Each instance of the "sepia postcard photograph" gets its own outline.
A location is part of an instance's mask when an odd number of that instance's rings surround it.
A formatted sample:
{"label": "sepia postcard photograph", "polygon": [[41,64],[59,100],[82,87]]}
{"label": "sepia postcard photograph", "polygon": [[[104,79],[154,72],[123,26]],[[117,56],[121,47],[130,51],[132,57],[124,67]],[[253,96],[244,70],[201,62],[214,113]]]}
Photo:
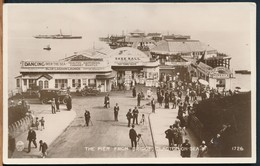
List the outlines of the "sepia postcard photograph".
{"label": "sepia postcard photograph", "polygon": [[3,9],[3,154],[4,164],[101,164],[126,163],[256,163],[256,4],[252,3],[86,3],[32,4],[4,4]]}

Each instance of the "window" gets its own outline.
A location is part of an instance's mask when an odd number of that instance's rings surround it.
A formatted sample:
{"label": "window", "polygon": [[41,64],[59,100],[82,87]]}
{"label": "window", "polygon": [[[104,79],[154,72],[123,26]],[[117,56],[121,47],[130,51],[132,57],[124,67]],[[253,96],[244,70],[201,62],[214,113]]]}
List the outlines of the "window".
{"label": "window", "polygon": [[39,82],[39,88],[42,89],[43,89],[43,81],[41,79]]}
{"label": "window", "polygon": [[55,79],[55,88],[63,88],[67,87],[67,79]]}
{"label": "window", "polygon": [[82,83],[84,87],[85,86],[87,85],[87,79],[82,79]]}
{"label": "window", "polygon": [[23,82],[24,82],[24,86],[27,86],[27,79],[24,79]]}
{"label": "window", "polygon": [[49,88],[49,86],[47,85],[49,85],[47,80],[45,80],[44,83],[44,88]]}
{"label": "window", "polygon": [[95,87],[96,87],[96,80],[94,79],[89,79],[88,82],[88,86]]}
{"label": "window", "polygon": [[72,87],[81,87],[81,79],[72,79]]}
{"label": "window", "polygon": [[34,88],[32,87],[36,86],[36,80],[34,79],[29,79],[29,88]]}
{"label": "window", "polygon": [[20,86],[20,79],[16,79],[16,84],[19,89]]}

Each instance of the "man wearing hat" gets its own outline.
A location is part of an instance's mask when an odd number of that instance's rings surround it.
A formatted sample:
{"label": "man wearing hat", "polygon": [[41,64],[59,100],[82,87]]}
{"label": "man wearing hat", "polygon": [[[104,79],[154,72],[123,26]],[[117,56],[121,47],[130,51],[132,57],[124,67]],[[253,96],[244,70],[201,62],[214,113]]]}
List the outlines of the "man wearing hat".
{"label": "man wearing hat", "polygon": [[171,148],[173,145],[173,126],[172,125],[169,127],[170,128],[165,131],[166,137],[168,139],[169,145],[169,150],[171,150]]}
{"label": "man wearing hat", "polygon": [[117,102],[116,105],[114,108],[114,120],[117,121],[118,121],[118,117],[119,107]]}
{"label": "man wearing hat", "polygon": [[29,129],[27,140],[29,141],[28,146],[28,152],[26,153],[29,153],[31,149],[31,142],[34,142],[32,143],[36,146],[34,147],[37,148],[36,137],[36,132],[31,128],[33,127],[30,127],[30,131]]}
{"label": "man wearing hat", "polygon": [[110,100],[109,95],[108,93],[105,97],[104,102],[104,106],[105,108],[109,108],[110,106]]}
{"label": "man wearing hat", "polygon": [[47,143],[42,141],[41,139],[39,142],[40,146],[39,151],[43,152],[42,153],[41,155],[43,159],[44,158],[47,156],[47,151],[48,147]]}
{"label": "man wearing hat", "polygon": [[135,126],[133,123],[132,127],[129,132],[129,137],[131,141],[131,144],[132,150],[134,146],[135,148],[136,150],[137,143],[137,139],[136,141],[137,135],[137,134],[134,128]]}
{"label": "man wearing hat", "polygon": [[181,149],[181,155],[183,158],[186,157],[191,157],[191,146],[188,139],[185,139],[185,142],[182,144]]}
{"label": "man wearing hat", "polygon": [[156,99],[152,98],[151,103],[152,109],[152,113],[155,113],[155,100]]}
{"label": "man wearing hat", "polygon": [[56,106],[55,103],[55,98],[53,98],[53,101],[52,99],[51,104],[52,114],[56,114],[55,107]]}
{"label": "man wearing hat", "polygon": [[86,109],[84,114],[85,118],[86,126],[89,126],[90,116],[91,118],[90,114],[91,113],[87,110]]}
{"label": "man wearing hat", "polygon": [[136,106],[133,111],[133,125],[136,121],[136,124],[138,124],[138,116],[139,112]]}
{"label": "man wearing hat", "polygon": [[128,112],[126,115],[128,122],[128,127],[130,127],[131,119],[132,117],[133,119],[133,116],[130,108]]}

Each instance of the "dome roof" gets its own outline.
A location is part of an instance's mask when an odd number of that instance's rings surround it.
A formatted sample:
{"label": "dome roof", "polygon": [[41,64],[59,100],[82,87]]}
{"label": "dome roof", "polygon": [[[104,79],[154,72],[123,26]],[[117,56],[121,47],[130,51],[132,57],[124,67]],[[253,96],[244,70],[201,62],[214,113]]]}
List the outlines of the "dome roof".
{"label": "dome roof", "polygon": [[135,48],[127,47],[120,47],[111,52],[109,56],[112,63],[116,64],[124,62],[124,63],[135,62],[136,62],[135,64],[141,65],[145,62],[149,62],[150,61],[148,56],[146,54],[139,50]]}
{"label": "dome roof", "polygon": [[116,56],[125,57],[130,57],[128,56],[132,57],[147,58],[149,61],[149,57],[146,54],[139,50],[135,48],[129,47],[121,47],[116,49],[110,53],[110,57],[118,57]]}

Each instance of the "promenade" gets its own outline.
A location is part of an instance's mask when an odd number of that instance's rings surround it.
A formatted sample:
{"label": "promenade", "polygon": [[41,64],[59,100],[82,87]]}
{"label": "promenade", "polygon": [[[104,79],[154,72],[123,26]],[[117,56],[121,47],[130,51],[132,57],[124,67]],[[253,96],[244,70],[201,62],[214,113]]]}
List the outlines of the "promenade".
{"label": "promenade", "polygon": [[[175,121],[177,114],[177,109],[169,109],[159,108],[158,104],[156,104],[156,113],[151,113],[151,106],[145,105],[151,101],[149,100],[142,100],[140,105],[144,105],[144,108],[139,109],[139,116],[138,120],[139,122],[143,113],[145,116],[145,124],[140,124],[135,127],[137,133],[142,135],[143,143],[141,139],[138,146],[141,148],[146,148],[146,150],[141,150],[133,151],[130,149],[131,145],[129,137],[129,127],[127,127],[127,123],[126,114],[129,108],[133,109],[136,105],[137,99],[132,97],[131,91],[118,91],[110,93],[110,101],[111,107],[107,109],[103,107],[104,95],[83,97],[81,96],[73,96],[73,111],[67,111],[65,105],[61,105],[61,112],[57,112],[57,114],[51,114],[50,105],[45,105],[39,104],[37,100],[28,100],[34,113],[38,118],[44,117],[46,122],[45,129],[42,131],[36,130],[37,138],[37,144],[39,144],[39,140],[42,140],[49,145],[48,154],[47,158],[134,158],[164,158],[168,157],[173,158],[181,158],[179,150],[169,151],[168,149],[168,141],[165,137],[165,132]],[[16,142],[20,141],[24,142],[25,149],[20,152],[16,150],[12,157],[15,158],[40,158],[39,146],[36,150],[33,145],[30,153],[27,153],[28,142],[27,139],[28,130],[16,138]],[[192,147],[200,145],[197,139],[189,129],[187,129],[187,135],[184,135],[183,139],[188,138]],[[85,126],[84,114],[86,108],[91,112],[91,125],[88,127]],[[113,108],[117,102],[119,105],[120,109],[118,117],[119,121],[118,122],[114,121],[114,113]],[[197,152],[192,152],[191,157],[197,157]],[[145,91],[146,91],[146,88],[141,88]]]}
{"label": "promenade", "polygon": [[16,142],[21,141],[24,143],[24,147],[23,151],[19,151],[15,150],[12,156],[12,158],[39,158],[40,156],[39,145],[39,141],[42,140],[47,143],[49,147],[53,141],[63,132],[72,121],[75,117],[75,111],[72,110],[68,112],[64,104],[60,106],[60,111],[55,114],[51,114],[50,105],[38,105],[32,104],[31,106],[31,110],[33,110],[35,117],[39,117],[39,119],[44,116],[45,122],[45,129],[41,130],[35,130],[36,134],[37,150],[34,146],[32,142],[31,145],[31,152],[27,154],[28,150],[28,140],[27,142],[28,131],[22,132],[19,136],[15,138]]}
{"label": "promenade", "polygon": [[[166,135],[165,132],[170,127],[168,126],[173,125],[176,119],[178,111],[177,109],[171,109],[157,108],[155,113],[150,114],[150,120],[152,132],[153,132],[154,142],[156,149],[156,153],[158,158],[165,157],[171,157],[176,158],[181,157],[180,154],[180,150],[174,149],[176,150],[171,151],[167,149],[168,147],[168,139],[165,138]],[[186,136],[184,133],[183,138],[183,142],[185,139],[189,139],[189,143],[191,144],[191,147],[197,147],[201,144],[200,143],[192,131],[188,128],[186,130]],[[197,151],[192,151],[191,153],[191,157],[197,157]]]}

